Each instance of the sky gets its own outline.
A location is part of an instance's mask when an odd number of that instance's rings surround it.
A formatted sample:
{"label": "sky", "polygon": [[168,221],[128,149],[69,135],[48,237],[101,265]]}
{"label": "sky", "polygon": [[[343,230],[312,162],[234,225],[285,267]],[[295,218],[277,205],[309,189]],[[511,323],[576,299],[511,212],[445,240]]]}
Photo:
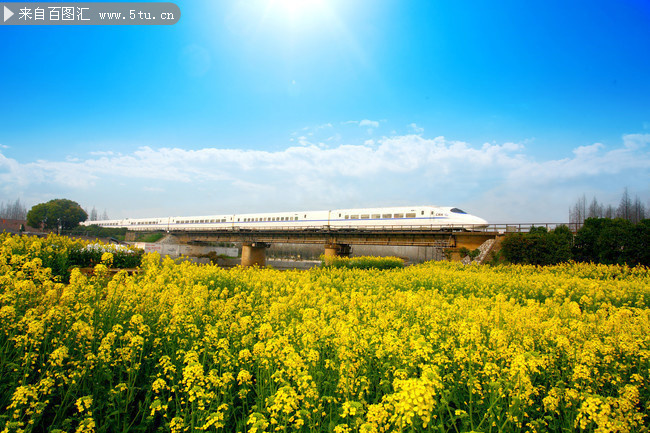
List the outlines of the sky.
{"label": "sky", "polygon": [[415,205],[455,206],[493,222],[567,222],[570,208],[582,195],[617,206],[625,187],[650,207],[650,3],[645,0],[587,1],[297,0],[178,0],[182,18],[172,26],[0,26],[0,202],[20,200],[28,207],[55,198],[67,198],[116,218],[126,218]]}

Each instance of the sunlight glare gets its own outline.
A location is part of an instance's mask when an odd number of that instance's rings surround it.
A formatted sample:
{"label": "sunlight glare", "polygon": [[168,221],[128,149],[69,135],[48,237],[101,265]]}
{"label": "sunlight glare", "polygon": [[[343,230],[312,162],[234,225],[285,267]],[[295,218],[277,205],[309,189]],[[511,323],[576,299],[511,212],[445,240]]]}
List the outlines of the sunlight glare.
{"label": "sunlight glare", "polygon": [[291,21],[302,21],[311,19],[319,16],[323,9],[325,1],[323,0],[270,0],[269,5],[269,9],[273,11],[274,14],[278,14]]}

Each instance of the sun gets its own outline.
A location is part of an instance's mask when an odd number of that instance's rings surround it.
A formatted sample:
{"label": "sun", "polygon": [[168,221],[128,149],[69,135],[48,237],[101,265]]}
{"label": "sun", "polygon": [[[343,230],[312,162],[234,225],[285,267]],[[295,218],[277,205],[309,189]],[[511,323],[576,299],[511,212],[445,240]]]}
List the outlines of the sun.
{"label": "sun", "polygon": [[269,0],[268,9],[272,14],[282,16],[285,20],[294,21],[304,21],[316,18],[322,13],[325,6],[325,0]]}
{"label": "sun", "polygon": [[324,3],[324,0],[270,0],[270,7],[275,8],[284,9],[288,13],[293,14],[310,13],[317,9],[322,7]]}

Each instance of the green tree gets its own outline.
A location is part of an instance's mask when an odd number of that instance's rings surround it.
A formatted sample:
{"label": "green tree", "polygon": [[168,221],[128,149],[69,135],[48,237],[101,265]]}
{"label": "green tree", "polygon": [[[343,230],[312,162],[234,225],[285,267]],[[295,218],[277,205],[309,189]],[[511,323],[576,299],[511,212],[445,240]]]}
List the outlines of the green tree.
{"label": "green tree", "polygon": [[643,220],[636,224],[624,219],[589,218],[578,232],[575,239],[574,250],[574,256],[577,261],[601,263],[607,264],[650,265],[650,253],[648,247],[650,243],[650,220]]}
{"label": "green tree", "polygon": [[88,217],[87,213],[83,210],[79,204],[71,200],[65,199],[55,199],[47,202],[38,204],[32,207],[27,214],[27,224],[32,227],[38,228],[42,225],[47,229],[55,229],[59,227],[63,229],[71,229],[77,226],[80,222],[85,221]]}
{"label": "green tree", "polygon": [[550,265],[568,261],[572,259],[571,249],[573,241],[573,235],[569,228],[565,226],[559,226],[550,232],[544,227],[531,227],[529,233],[516,233],[508,235],[503,241],[502,246],[502,253],[506,260],[512,263],[530,264],[537,265]]}

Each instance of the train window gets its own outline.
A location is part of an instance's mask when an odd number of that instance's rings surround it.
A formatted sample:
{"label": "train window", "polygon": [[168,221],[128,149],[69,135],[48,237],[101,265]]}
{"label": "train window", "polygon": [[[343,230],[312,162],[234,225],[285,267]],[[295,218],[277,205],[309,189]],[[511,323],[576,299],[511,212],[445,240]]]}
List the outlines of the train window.
{"label": "train window", "polygon": [[305,213],[304,217],[306,220],[307,217]]}
{"label": "train window", "polygon": [[416,217],[416,213],[407,213],[406,216],[406,218],[414,218]]}
{"label": "train window", "polygon": [[342,214],[337,215],[339,216],[340,219],[342,215]]}
{"label": "train window", "polygon": [[381,217],[381,215],[379,214],[373,214],[372,217],[372,219],[380,219]]}
{"label": "train window", "polygon": [[404,218],[404,214],[400,213],[396,213],[395,215],[394,213],[394,218]]}
{"label": "train window", "polygon": [[383,213],[382,218],[386,218],[387,219],[392,218],[392,214],[384,214]]}
{"label": "train window", "polygon": [[421,215],[424,215],[424,211],[421,211]]}
{"label": "train window", "polygon": [[345,218],[346,220],[349,219],[349,215],[345,215]]}
{"label": "train window", "polygon": [[453,213],[466,214],[466,212],[465,212],[460,209],[456,208],[452,208],[450,211]]}
{"label": "train window", "polygon": [[363,219],[369,219],[369,215],[367,214],[363,215],[361,215],[360,218]]}
{"label": "train window", "polygon": [[226,222],[226,219],[222,219],[221,222]]}
{"label": "train window", "polygon": [[359,219],[359,216],[357,215],[352,215],[351,214],[350,219]]}

